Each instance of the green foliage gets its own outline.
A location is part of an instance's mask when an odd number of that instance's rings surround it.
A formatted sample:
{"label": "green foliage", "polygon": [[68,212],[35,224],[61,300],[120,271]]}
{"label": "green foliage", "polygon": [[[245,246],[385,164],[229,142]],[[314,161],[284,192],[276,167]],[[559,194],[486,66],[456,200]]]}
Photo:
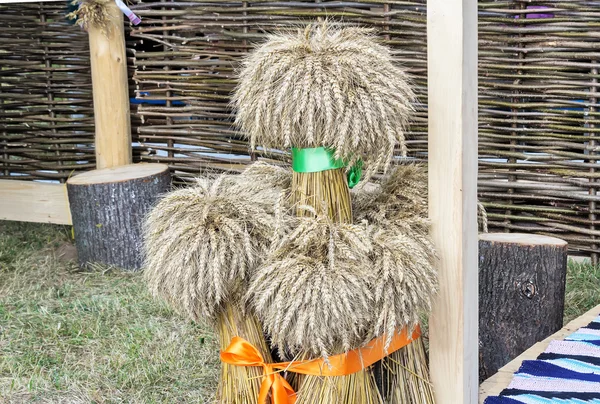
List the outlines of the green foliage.
{"label": "green foliage", "polygon": [[565,305],[564,320],[565,325],[569,321],[592,309],[595,306],[600,304],[600,266],[594,266],[587,262],[579,263],[571,260],[568,265]]}

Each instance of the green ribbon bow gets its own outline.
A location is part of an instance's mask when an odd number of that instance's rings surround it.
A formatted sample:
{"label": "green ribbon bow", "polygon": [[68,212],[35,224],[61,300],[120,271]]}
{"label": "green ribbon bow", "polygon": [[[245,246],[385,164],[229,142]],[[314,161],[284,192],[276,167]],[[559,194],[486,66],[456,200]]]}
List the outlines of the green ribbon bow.
{"label": "green ribbon bow", "polygon": [[[347,165],[343,160],[334,158],[335,151],[322,147],[317,148],[292,148],[292,169],[296,172],[305,173],[318,172],[346,167]],[[349,189],[355,187],[360,180],[362,172],[362,160],[358,160],[356,164],[350,168],[347,177]]]}

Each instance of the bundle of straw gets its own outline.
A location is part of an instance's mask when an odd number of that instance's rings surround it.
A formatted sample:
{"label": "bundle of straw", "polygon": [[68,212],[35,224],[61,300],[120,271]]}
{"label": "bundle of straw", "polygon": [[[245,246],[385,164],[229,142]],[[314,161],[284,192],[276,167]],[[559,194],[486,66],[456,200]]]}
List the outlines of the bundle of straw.
{"label": "bundle of straw", "polygon": [[373,249],[369,227],[365,225],[339,224],[324,216],[294,218],[288,234],[275,244],[274,250],[253,275],[247,294],[248,302],[261,316],[262,321],[280,355],[284,357],[290,352],[304,352],[310,356],[327,358],[333,351],[344,352],[361,346],[370,329],[374,299],[371,286],[376,282],[370,255]]}
{"label": "bundle of straw", "polygon": [[[391,236],[398,226],[385,231],[362,229],[368,236],[357,231],[361,227],[352,227],[352,208],[345,169],[336,166],[329,169],[293,173],[291,202],[298,216],[308,216],[288,238],[284,239],[259,269],[250,289],[249,300],[281,351],[303,359],[344,352],[376,335],[394,328],[416,325],[414,309],[427,307],[433,288],[421,300],[414,294],[423,291],[415,284],[415,266],[424,264],[430,257],[428,246],[412,239]],[[236,123],[249,135],[252,147],[311,149],[324,148],[331,153],[331,160],[339,160],[350,166],[362,158],[367,168],[367,178],[377,171],[388,167],[398,143],[405,152],[404,129],[412,109],[413,94],[404,71],[394,64],[389,49],[379,44],[370,31],[352,27],[345,28],[326,22],[297,31],[273,34],[245,60],[233,101],[237,109]],[[297,376],[298,404],[365,403],[382,403],[371,368],[350,375],[337,377]],[[398,372],[388,390],[397,396],[396,402],[424,403],[421,392],[404,385],[403,375]],[[418,256],[406,262],[407,250],[398,255],[389,250],[395,247],[406,248],[419,247]],[[339,295],[321,293],[321,289],[341,279],[349,281],[341,282]],[[408,366],[426,370],[426,358],[413,355]],[[407,264],[406,279],[391,273]],[[291,313],[297,313],[298,319],[290,321]],[[413,346],[406,351],[410,354],[419,349]],[[378,284],[372,276],[384,276]],[[322,297],[321,306],[313,303]],[[375,296],[369,294],[375,285]],[[366,312],[363,302],[371,309]]]}
{"label": "bundle of straw", "polygon": [[109,21],[111,17],[108,5],[112,3],[115,0],[73,0],[70,4],[77,7],[73,11],[67,14],[67,18],[74,20],[76,24],[85,29],[87,29],[91,26],[98,27],[104,30],[109,26]]}
{"label": "bundle of straw", "polygon": [[[353,194],[353,207],[356,219],[367,221],[376,229],[372,237],[374,266],[378,271],[375,287],[375,311],[376,321],[373,327],[375,335],[388,334],[400,325],[417,325],[420,315],[429,312],[431,305],[431,297],[437,292],[437,279],[434,267],[435,262],[434,249],[429,238],[429,222],[427,218],[427,172],[424,166],[409,165],[398,167],[388,176],[383,179],[379,187],[374,191],[359,190]],[[382,362],[382,389],[386,403],[408,402],[413,403],[434,403],[427,365],[427,358],[423,341],[419,339],[384,358]]]}
{"label": "bundle of straw", "polygon": [[373,31],[355,27],[342,27],[331,22],[306,26],[304,30],[277,33],[269,35],[266,42],[256,48],[244,61],[239,76],[239,83],[232,100],[237,109],[236,122],[250,138],[251,147],[261,146],[278,149],[326,147],[335,151],[335,157],[352,164],[356,159],[367,158],[369,174],[387,168],[393,158],[395,147],[399,145],[404,154],[406,150],[404,131],[413,110],[412,103],[415,98],[406,73],[394,63],[390,49],[380,44]]}
{"label": "bundle of straw", "polygon": [[[257,270],[248,290],[248,300],[259,316],[282,357],[291,352],[298,355],[292,359],[305,360],[321,356],[327,360],[329,354],[345,352],[360,347],[369,340],[375,300],[372,292],[376,274],[372,269],[372,230],[365,224],[336,223],[326,216],[320,216],[311,208],[305,208],[314,215],[293,220],[290,232],[275,246],[274,251]],[[297,375],[293,381],[298,392],[298,403],[381,403],[373,373],[365,370],[345,376],[326,377]]]}
{"label": "bundle of straw", "polygon": [[[195,320],[202,317],[212,323],[219,335],[222,349],[226,348],[234,336],[241,336],[255,345],[266,360],[271,360],[270,351],[260,324],[253,313],[241,304],[251,272],[261,263],[274,239],[282,230],[278,228],[280,208],[291,178],[287,171],[263,164],[256,164],[239,176],[225,175],[198,179],[196,186],[175,191],[163,198],[151,212],[147,220],[145,245],[146,253],[145,277],[152,293],[165,299],[177,310]],[[218,395],[219,402],[226,404],[256,404],[260,386],[261,368],[231,366],[223,363]]]}

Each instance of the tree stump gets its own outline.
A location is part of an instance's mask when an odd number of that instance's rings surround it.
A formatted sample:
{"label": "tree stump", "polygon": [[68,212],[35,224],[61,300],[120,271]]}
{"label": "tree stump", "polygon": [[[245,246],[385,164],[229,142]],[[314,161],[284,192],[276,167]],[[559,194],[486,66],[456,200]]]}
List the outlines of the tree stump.
{"label": "tree stump", "polygon": [[489,233],[480,235],[479,250],[479,371],[480,381],[485,380],[497,372],[500,368],[539,341],[547,337],[562,328],[564,304],[567,260],[567,242],[557,238],[529,234]]}
{"label": "tree stump", "polygon": [[90,171],[70,178],[67,182],[67,187],[79,262],[82,269],[95,262],[128,270],[138,270],[142,268],[143,260],[142,246],[143,242],[142,228],[145,216],[160,196],[169,191],[171,180],[168,166],[161,164],[134,164],[118,167]]}

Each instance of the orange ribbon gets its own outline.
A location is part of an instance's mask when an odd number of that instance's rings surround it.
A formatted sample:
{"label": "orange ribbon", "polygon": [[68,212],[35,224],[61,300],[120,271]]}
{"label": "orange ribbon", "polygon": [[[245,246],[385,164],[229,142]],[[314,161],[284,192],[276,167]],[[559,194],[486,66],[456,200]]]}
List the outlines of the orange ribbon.
{"label": "orange ribbon", "polygon": [[226,363],[239,366],[262,366],[264,370],[264,374],[259,394],[258,403],[266,403],[269,391],[272,391],[272,402],[275,404],[294,404],[296,400],[294,390],[276,369],[276,364],[268,364],[264,362],[264,359],[256,347],[241,337],[234,337],[228,348],[220,354],[221,360]]}
{"label": "orange ribbon", "polygon": [[258,403],[265,404],[270,390],[272,393],[271,398],[272,404],[294,404],[296,400],[296,394],[291,386],[278,371],[290,371],[303,374],[322,376],[342,376],[352,374],[372,365],[386,356],[406,346],[421,335],[421,331],[418,325],[410,336],[406,328],[395,334],[387,350],[385,348],[386,335],[383,335],[373,340],[363,347],[342,354],[330,356],[327,364],[323,358],[310,360],[275,363],[267,364],[257,348],[241,337],[234,337],[228,348],[221,352],[221,360],[226,363],[238,366],[263,366],[264,373],[259,395]]}

